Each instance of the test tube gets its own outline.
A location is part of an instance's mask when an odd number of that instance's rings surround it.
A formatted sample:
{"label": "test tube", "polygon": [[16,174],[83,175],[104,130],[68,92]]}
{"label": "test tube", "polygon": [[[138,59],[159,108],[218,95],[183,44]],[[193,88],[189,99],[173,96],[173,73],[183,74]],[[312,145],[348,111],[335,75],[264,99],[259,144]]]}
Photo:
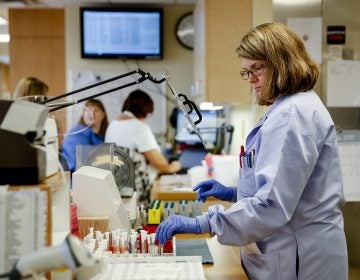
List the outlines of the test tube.
{"label": "test tube", "polygon": [[143,226],[147,225],[147,214],[145,209],[144,211],[144,205],[140,205],[140,215],[141,225]]}
{"label": "test tube", "polygon": [[103,233],[102,235],[101,231],[95,231],[95,235],[97,243],[97,247],[99,247],[100,243],[103,239]]}
{"label": "test tube", "polygon": [[120,238],[119,236],[115,236],[113,239],[114,248],[115,254],[119,254],[120,252],[119,248]]}
{"label": "test tube", "polygon": [[92,238],[94,238],[94,228],[92,227],[89,228],[89,233]]}
{"label": "test tube", "polygon": [[173,235],[172,240],[173,252],[173,256],[176,256],[176,237],[174,236]]}
{"label": "test tube", "polygon": [[136,233],[135,233],[131,235],[130,238],[131,250],[131,252],[134,256],[137,252],[137,250],[136,243],[138,234]]}
{"label": "test tube", "polygon": [[150,236],[148,233],[146,236],[147,248],[147,252],[148,254],[152,254],[151,249],[152,251]]}
{"label": "test tube", "polygon": [[119,250],[120,254],[124,254],[125,252],[125,239],[122,237],[120,237],[120,239]]}
{"label": "test tube", "polygon": [[150,236],[150,254],[153,256],[155,256],[159,254],[158,250],[158,246],[155,243],[155,241],[156,233],[151,233]]}
{"label": "test tube", "polygon": [[141,253],[147,253],[146,246],[146,241],[147,231],[143,230],[140,230],[140,234],[141,246]]}
{"label": "test tube", "polygon": [[108,250],[112,253],[116,252],[114,251],[113,240],[112,232],[110,232],[109,235],[109,241]]}

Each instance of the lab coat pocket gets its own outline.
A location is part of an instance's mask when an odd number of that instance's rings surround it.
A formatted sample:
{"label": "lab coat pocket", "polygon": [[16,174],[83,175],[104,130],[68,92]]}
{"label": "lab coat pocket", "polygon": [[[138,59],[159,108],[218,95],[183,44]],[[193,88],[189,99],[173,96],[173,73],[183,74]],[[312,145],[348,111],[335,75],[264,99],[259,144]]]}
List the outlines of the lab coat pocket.
{"label": "lab coat pocket", "polygon": [[281,279],[279,274],[280,262],[280,253],[254,254],[250,254],[242,252],[241,257],[242,261],[248,275],[249,279],[254,280],[268,280]]}
{"label": "lab coat pocket", "polygon": [[240,186],[239,190],[241,191],[242,195],[252,196],[256,193],[258,189],[256,186],[254,172],[254,168],[249,168],[247,169],[242,169],[240,172],[240,179],[239,186]]}

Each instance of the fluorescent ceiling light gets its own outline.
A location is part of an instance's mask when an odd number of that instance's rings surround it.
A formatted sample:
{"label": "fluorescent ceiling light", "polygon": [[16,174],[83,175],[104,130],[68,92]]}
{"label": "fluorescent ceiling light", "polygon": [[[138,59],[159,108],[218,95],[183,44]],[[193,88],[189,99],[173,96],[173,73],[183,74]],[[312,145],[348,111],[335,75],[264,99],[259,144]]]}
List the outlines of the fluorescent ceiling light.
{"label": "fluorescent ceiling light", "polygon": [[8,34],[0,34],[0,43],[8,43],[10,40],[10,35]]}
{"label": "fluorescent ceiling light", "polygon": [[214,106],[212,102],[203,102],[201,103],[200,104],[200,109],[203,110],[219,110],[223,109],[223,106]]}

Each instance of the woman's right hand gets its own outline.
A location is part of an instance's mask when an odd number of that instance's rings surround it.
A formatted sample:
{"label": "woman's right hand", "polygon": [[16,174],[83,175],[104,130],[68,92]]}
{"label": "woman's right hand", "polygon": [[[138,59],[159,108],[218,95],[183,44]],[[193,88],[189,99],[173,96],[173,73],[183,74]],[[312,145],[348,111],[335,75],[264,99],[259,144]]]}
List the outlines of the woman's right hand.
{"label": "woman's right hand", "polygon": [[173,162],[169,163],[171,171],[173,171],[170,173],[175,173],[181,170],[182,168],[182,166],[180,162],[178,161],[171,161]]}
{"label": "woman's right hand", "polygon": [[203,201],[201,202],[206,202],[207,197],[212,196],[213,196],[219,199],[227,201],[231,201],[234,194],[234,190],[231,188],[223,185],[217,181],[213,179],[212,179],[201,182],[193,188],[193,191],[198,191],[197,198],[197,199]]}

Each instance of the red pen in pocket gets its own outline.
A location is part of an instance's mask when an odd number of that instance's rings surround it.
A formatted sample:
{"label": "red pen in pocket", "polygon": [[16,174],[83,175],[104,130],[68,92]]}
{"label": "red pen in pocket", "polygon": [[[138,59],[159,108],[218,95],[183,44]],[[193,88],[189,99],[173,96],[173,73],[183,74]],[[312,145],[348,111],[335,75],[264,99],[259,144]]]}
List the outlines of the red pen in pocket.
{"label": "red pen in pocket", "polygon": [[243,168],[243,158],[245,155],[245,149],[243,145],[241,145],[240,148],[240,153],[239,158],[240,168]]}

